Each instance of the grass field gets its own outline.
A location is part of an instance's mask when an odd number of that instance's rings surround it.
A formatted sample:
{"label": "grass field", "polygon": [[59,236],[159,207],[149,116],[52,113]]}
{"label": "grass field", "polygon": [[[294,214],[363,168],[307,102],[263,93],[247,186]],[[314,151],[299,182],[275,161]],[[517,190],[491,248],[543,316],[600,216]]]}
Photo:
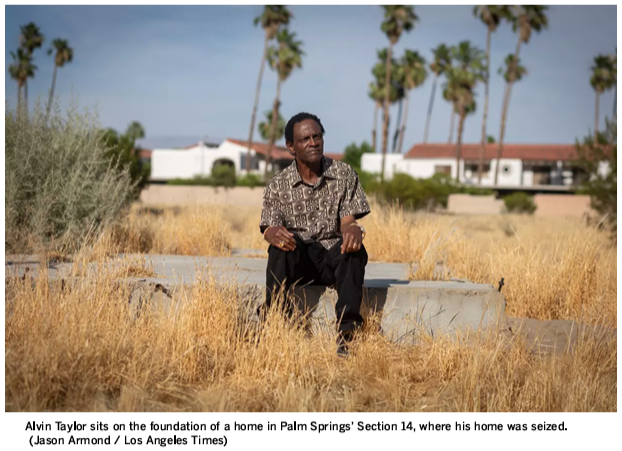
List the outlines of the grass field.
{"label": "grass field", "polygon": [[[583,339],[572,354],[541,356],[530,353],[520,340],[509,345],[493,336],[483,337],[476,346],[424,337],[419,346],[395,346],[372,328],[377,318],[370,318],[349,359],[338,359],[332,333],[308,336],[303,329],[273,314],[262,332],[255,331],[241,316],[237,291],[234,286],[218,286],[208,278],[192,287],[174,320],[146,314],[130,322],[126,295],[114,282],[118,274],[103,274],[91,286],[63,291],[51,289],[44,278],[35,283],[12,281],[5,289],[12,301],[5,306],[5,406],[8,411],[73,411],[77,410],[148,411],[420,411],[617,411],[617,343]],[[430,279],[434,265],[440,261],[452,270],[449,276],[496,284],[503,276],[509,315],[545,319],[568,319],[614,327],[617,322],[616,248],[605,234],[578,221],[541,219],[520,216],[466,217],[405,213],[401,209],[373,206],[374,214],[362,221],[369,232],[365,241],[371,260],[414,263],[419,267],[410,276],[417,279]],[[116,252],[177,253],[189,255],[226,255],[233,248],[266,248],[257,227],[259,209],[204,207],[145,212],[135,208],[127,221],[106,235],[82,258],[99,259]],[[127,272],[141,272],[133,261]]]}

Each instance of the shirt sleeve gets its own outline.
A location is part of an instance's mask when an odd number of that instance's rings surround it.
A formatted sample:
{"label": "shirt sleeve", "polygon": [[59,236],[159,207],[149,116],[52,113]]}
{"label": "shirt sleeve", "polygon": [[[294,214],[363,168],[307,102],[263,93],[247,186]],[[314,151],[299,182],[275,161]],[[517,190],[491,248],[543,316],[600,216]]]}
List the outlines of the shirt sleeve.
{"label": "shirt sleeve", "polygon": [[281,204],[276,192],[271,187],[269,183],[264,190],[263,203],[260,222],[259,226],[262,233],[270,226],[284,226],[283,215],[281,208]]}
{"label": "shirt sleeve", "polygon": [[370,206],[366,195],[360,183],[357,173],[352,168],[346,180],[346,188],[344,198],[340,206],[339,215],[341,219],[347,216],[353,216],[357,219],[361,218],[370,213]]}

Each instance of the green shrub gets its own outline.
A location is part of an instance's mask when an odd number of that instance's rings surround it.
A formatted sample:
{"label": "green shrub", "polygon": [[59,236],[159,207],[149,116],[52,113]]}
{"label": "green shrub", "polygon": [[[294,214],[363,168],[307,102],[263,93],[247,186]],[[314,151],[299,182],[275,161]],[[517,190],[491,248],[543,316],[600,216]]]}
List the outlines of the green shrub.
{"label": "green shrub", "polygon": [[197,175],[191,179],[183,179],[179,178],[168,181],[167,184],[172,185],[179,185],[202,186],[213,186],[214,184],[212,178],[208,176]]}
{"label": "green shrub", "polygon": [[236,185],[236,180],[235,167],[230,165],[222,164],[215,164],[212,169],[211,178],[213,186],[232,187]]}
{"label": "green shrub", "polygon": [[128,168],[111,161],[102,142],[103,132],[92,115],[87,112],[78,114],[75,105],[71,107],[66,117],[62,117],[58,109],[53,109],[46,125],[44,108],[39,105],[27,117],[23,111],[18,114],[7,106],[5,110],[5,228],[5,249],[10,252],[40,251],[47,249],[74,251],[91,238],[97,237],[104,228],[112,224],[131,200],[136,187],[131,178]]}
{"label": "green shrub", "polygon": [[237,178],[236,185],[239,186],[250,187],[252,188],[260,186],[264,186],[264,184],[259,176],[252,174],[248,174],[238,179]]}
{"label": "green shrub", "polygon": [[532,214],[536,210],[536,206],[533,201],[533,197],[523,192],[515,192],[505,197],[504,200],[505,206],[508,212],[517,213],[523,213]]}

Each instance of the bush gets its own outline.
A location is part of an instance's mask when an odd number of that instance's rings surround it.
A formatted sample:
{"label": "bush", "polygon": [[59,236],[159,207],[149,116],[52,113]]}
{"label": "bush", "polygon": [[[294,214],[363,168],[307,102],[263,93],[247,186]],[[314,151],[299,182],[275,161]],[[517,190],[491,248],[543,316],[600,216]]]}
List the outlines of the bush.
{"label": "bush", "polygon": [[261,178],[256,175],[252,174],[248,174],[238,179],[237,178],[236,185],[239,186],[250,187],[252,188],[266,185],[262,182]]}
{"label": "bush", "polygon": [[508,212],[517,213],[523,213],[532,214],[536,210],[536,206],[533,201],[533,197],[523,192],[516,192],[509,195],[504,198],[505,206]]}
{"label": "bush", "polygon": [[235,167],[223,164],[215,164],[212,169],[211,178],[213,185],[215,186],[232,187],[236,185],[236,180]]}
{"label": "bush", "polygon": [[214,184],[211,177],[198,175],[190,179],[183,179],[179,178],[168,181],[167,184],[171,185],[204,186],[213,186]]}
{"label": "bush", "polygon": [[71,107],[66,117],[62,117],[58,109],[53,110],[46,125],[44,109],[39,105],[27,116],[22,112],[18,114],[7,106],[5,112],[5,160],[6,166],[5,223],[6,229],[5,238],[6,250],[12,252],[38,251],[48,249],[72,251],[84,244],[86,239],[96,237],[103,229],[112,224],[132,198],[135,188],[127,168],[111,161],[102,142],[103,132],[92,115],[87,112],[78,115],[75,105]]}

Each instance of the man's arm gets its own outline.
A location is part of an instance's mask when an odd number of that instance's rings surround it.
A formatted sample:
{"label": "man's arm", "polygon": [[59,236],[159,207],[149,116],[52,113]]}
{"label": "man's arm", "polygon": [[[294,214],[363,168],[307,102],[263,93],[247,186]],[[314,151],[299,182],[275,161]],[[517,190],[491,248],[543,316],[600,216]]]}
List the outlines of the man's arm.
{"label": "man's arm", "polygon": [[260,230],[263,234],[265,240],[270,244],[282,250],[291,251],[295,250],[296,244],[293,234],[288,231],[283,225],[283,215],[281,211],[278,193],[269,185],[264,189],[263,205],[260,223]]}
{"label": "man's arm", "polygon": [[343,240],[341,248],[341,253],[356,252],[361,248],[363,238],[362,237],[362,229],[356,224],[355,217],[352,215],[341,218],[340,227],[340,232],[341,230]]}
{"label": "man's arm", "polygon": [[370,210],[368,201],[359,181],[358,176],[354,170],[350,168],[350,173],[347,178],[345,197],[340,208],[340,229],[343,238],[342,253],[358,251],[361,247],[363,238],[362,229],[356,223],[356,219],[361,218],[369,214]]}

